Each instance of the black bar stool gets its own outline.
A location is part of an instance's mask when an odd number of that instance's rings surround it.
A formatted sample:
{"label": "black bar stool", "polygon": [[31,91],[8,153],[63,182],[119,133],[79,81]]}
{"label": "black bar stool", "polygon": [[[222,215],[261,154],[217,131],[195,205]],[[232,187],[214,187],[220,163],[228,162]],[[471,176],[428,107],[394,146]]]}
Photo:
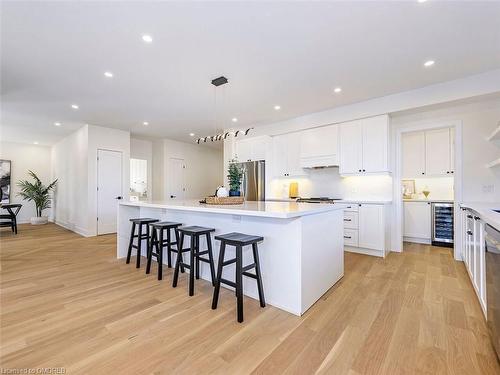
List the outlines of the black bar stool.
{"label": "black bar stool", "polygon": [[[128,250],[126,262],[127,264],[130,263],[131,254],[133,248],[137,249],[136,268],[140,268],[140,259],[142,254],[141,249],[142,245],[142,240],[145,239],[147,240],[147,249],[149,249],[150,233],[149,224],[160,221],[158,219],[148,218],[134,218],[129,221],[132,222],[131,232]],[[134,238],[137,238],[137,245],[134,245],[133,242]],[[143,232],[143,225],[147,229],[145,235]],[[135,231],[137,225],[138,227],[138,233],[136,236]]]}
{"label": "black bar stool", "polygon": [[[186,226],[177,229],[180,235],[178,249],[179,256],[177,257],[172,286],[175,287],[177,286],[179,270],[182,267],[190,269],[189,282],[189,294],[190,296],[194,295],[194,278],[199,279],[200,261],[209,263],[211,275],[212,283],[215,286],[215,270],[213,258],[211,238],[211,233],[216,229],[197,226]],[[207,250],[200,251],[199,244],[200,237],[205,235],[207,242]],[[188,264],[183,262],[182,252],[190,251],[190,263]],[[190,248],[183,249],[184,239],[185,235],[190,237]],[[200,256],[204,255],[208,253],[208,259]]]}
{"label": "black bar stool", "polygon": [[[163,251],[165,245],[167,248],[167,264],[170,269],[172,267],[171,260],[171,253],[174,251],[179,254],[176,249],[171,248],[173,245],[177,245],[179,241],[177,229],[182,223],[163,221],[165,222],[155,222],[150,224],[152,232],[147,255],[147,261],[146,274],[150,273],[152,258],[155,255],[158,265],[158,280],[162,280]],[[175,241],[174,243],[171,239],[171,229],[174,229]],[[166,239],[164,239],[164,232],[166,229]]]}
{"label": "black bar stool", "polygon": [[[258,248],[257,243],[263,241],[263,237],[233,232],[215,237],[215,239],[221,241],[220,250],[218,261],[218,266],[217,277],[213,296],[212,309],[216,309],[217,307],[221,283],[234,287],[236,289],[237,305],[237,317],[239,323],[243,322],[243,276],[251,277],[257,280],[258,293],[261,307],[265,307],[265,303],[262,279],[258,254]],[[254,263],[246,266],[242,266],[242,247],[252,244]],[[231,264],[236,262],[236,283],[222,278],[222,273],[223,267]],[[236,258],[224,262],[225,249],[226,245],[236,246]],[[255,274],[246,272],[253,268],[255,269]]]}

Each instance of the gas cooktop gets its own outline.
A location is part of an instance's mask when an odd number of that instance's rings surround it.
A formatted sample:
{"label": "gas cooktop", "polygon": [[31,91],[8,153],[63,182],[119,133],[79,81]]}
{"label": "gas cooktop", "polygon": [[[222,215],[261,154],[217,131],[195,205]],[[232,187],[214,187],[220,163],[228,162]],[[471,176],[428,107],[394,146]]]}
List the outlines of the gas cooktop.
{"label": "gas cooktop", "polygon": [[334,203],[334,202],[342,199],[338,198],[320,197],[319,197],[314,197],[310,198],[299,198],[298,197],[297,202],[312,203]]}

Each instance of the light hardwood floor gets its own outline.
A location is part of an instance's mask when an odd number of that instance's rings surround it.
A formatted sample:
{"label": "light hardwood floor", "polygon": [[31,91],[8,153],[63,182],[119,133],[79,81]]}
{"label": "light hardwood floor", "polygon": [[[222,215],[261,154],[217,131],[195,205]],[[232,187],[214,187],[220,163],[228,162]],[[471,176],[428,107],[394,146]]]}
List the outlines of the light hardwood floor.
{"label": "light hardwood floor", "polygon": [[345,277],[301,318],[271,307],[261,309],[257,301],[245,298],[245,323],[236,323],[234,293],[223,289],[218,310],[211,310],[212,286],[206,281],[197,281],[195,295],[188,298],[185,275],[181,275],[179,287],[171,288],[171,270],[166,268],[164,281],[157,281],[154,274],[146,276],[144,271],[115,258],[115,235],[84,238],[50,223],[40,228],[22,224],[17,238],[4,229],[1,233],[1,368],[20,368],[65,367],[67,374],[157,374],[165,373],[188,374],[282,374],[500,374],[500,369],[488,339],[484,319],[463,265],[453,260],[449,249],[407,244],[403,254],[392,253],[385,260],[367,256],[345,253]]}

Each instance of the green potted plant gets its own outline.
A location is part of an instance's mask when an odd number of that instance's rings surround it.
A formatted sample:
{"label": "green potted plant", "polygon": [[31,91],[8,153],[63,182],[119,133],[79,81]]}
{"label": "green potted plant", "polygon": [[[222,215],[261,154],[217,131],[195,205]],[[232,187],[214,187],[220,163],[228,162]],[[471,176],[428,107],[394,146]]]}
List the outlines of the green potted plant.
{"label": "green potted plant", "polygon": [[239,196],[241,195],[240,190],[241,182],[243,174],[243,171],[240,165],[236,164],[233,160],[229,165],[227,178],[228,178],[230,188],[229,195],[230,196]]}
{"label": "green potted plant", "polygon": [[47,216],[42,216],[43,210],[50,208],[51,200],[50,192],[56,187],[57,179],[47,186],[45,186],[33,171],[29,170],[28,174],[33,178],[34,182],[26,180],[21,180],[17,182],[17,186],[21,189],[17,195],[28,201],[34,201],[37,216],[30,219],[31,224],[34,225],[46,224],[48,220]]}

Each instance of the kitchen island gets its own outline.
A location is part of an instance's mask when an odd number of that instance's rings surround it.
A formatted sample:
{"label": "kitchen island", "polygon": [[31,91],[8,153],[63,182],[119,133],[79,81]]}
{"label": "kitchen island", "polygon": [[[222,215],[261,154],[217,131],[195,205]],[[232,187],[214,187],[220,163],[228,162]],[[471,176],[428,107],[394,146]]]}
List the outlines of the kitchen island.
{"label": "kitchen island", "polygon": [[[233,232],[264,236],[264,241],[258,245],[265,296],[267,303],[296,315],[301,315],[343,276],[344,268],[343,210],[348,206],[340,204],[322,204],[287,202],[246,202],[240,205],[210,205],[202,204],[195,200],[162,202],[121,202],[118,209],[118,229],[117,258],[124,258],[127,254],[131,225],[129,218],[148,217],[164,220],[181,222],[185,225],[195,225],[216,228],[214,235]],[[258,300],[256,280],[244,278],[244,294]],[[202,263],[200,275],[204,280],[210,280],[210,273],[208,265]],[[234,280],[234,266],[224,268],[223,278]],[[244,265],[252,263],[251,249],[244,249]],[[219,243],[212,238],[215,262],[218,262]],[[235,257],[235,249],[230,246],[226,248],[226,260]],[[203,238],[200,242],[201,249],[207,248]],[[165,287],[171,287],[170,280],[165,278]],[[142,253],[145,257],[146,244],[144,240]],[[185,247],[189,247],[189,241],[186,237]]]}

